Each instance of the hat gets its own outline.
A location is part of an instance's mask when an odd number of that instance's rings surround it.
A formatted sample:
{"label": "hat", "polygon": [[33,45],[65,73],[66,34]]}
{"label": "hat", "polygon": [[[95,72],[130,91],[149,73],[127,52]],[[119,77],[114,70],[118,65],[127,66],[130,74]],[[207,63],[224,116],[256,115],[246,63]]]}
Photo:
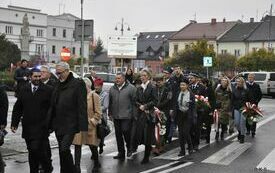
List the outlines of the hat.
{"label": "hat", "polygon": [[194,77],[199,78],[199,75],[195,73],[189,73],[189,76],[193,76]]}
{"label": "hat", "polygon": [[94,85],[97,86],[103,86],[103,80],[100,78],[96,78],[94,81]]}
{"label": "hat", "polygon": [[168,67],[164,69],[163,72],[164,73],[169,73],[169,74],[173,73],[173,69],[170,67]]}
{"label": "hat", "polygon": [[41,72],[40,69],[39,69],[36,67],[35,67],[31,69],[31,73],[36,72]]}

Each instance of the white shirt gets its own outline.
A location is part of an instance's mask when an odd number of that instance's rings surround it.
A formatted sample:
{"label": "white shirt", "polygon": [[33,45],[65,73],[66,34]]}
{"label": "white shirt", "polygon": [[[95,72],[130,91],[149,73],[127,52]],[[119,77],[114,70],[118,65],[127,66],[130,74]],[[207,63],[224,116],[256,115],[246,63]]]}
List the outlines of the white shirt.
{"label": "white shirt", "polygon": [[36,92],[38,90],[38,86],[34,85],[31,83],[32,92],[34,92],[34,87],[36,87]]}
{"label": "white shirt", "polygon": [[118,89],[121,90],[125,84],[125,82],[120,86],[118,86]]}
{"label": "white shirt", "polygon": [[[178,99],[178,105],[180,110],[184,112],[188,110],[189,108],[190,97],[190,93],[188,90],[184,92],[180,92]],[[182,100],[181,99],[182,94],[184,94]]]}
{"label": "white shirt", "polygon": [[150,81],[148,80],[145,84],[143,83],[142,82],[141,86],[143,89],[143,91],[145,91]]}
{"label": "white shirt", "polygon": [[47,84],[49,80],[48,78],[47,80],[42,83]]}

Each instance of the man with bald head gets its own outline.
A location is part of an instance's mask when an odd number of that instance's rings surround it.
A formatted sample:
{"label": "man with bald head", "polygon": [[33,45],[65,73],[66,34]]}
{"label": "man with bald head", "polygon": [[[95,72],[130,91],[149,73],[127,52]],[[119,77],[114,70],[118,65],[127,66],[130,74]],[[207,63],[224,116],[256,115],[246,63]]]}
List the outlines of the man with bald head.
{"label": "man with bald head", "polygon": [[87,105],[87,93],[85,84],[83,80],[74,78],[70,70],[69,64],[65,62],[61,62],[56,65],[56,74],[59,80],[54,90],[51,105],[51,111],[50,109],[51,118],[52,130],[54,130],[57,138],[59,148],[60,164],[61,173],[75,173],[76,171],[73,161],[72,155],[70,149],[70,147],[74,138],[75,134],[81,131],[88,131]]}

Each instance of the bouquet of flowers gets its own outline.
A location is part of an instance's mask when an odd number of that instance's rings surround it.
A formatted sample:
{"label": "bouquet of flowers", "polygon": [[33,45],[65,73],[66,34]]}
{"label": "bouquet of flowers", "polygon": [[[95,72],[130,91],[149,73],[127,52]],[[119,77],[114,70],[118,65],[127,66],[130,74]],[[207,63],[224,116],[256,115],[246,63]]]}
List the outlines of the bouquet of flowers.
{"label": "bouquet of flowers", "polygon": [[201,95],[195,95],[195,99],[198,111],[199,110],[200,110],[204,111],[209,109],[210,108],[210,104],[208,100],[208,97],[205,97]]}
{"label": "bouquet of flowers", "polygon": [[157,124],[156,122],[155,129],[155,135],[156,143],[160,144],[165,142],[165,138],[164,136],[166,133],[166,123],[167,119],[164,112],[160,111],[158,108],[154,107],[154,114],[156,118]]}
{"label": "bouquet of flowers", "polygon": [[254,121],[255,122],[259,122],[258,121],[262,116],[263,118],[263,114],[261,109],[255,104],[251,104],[250,102],[246,102],[245,106],[242,108],[241,109],[242,113],[246,118],[247,119],[249,124],[252,125]]}

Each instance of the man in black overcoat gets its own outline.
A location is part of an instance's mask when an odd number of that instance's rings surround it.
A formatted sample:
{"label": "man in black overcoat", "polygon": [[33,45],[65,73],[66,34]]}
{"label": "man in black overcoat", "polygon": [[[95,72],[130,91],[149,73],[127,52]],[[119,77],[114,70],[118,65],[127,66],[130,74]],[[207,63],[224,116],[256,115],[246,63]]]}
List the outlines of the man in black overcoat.
{"label": "man in black overcoat", "polygon": [[[8,97],[6,92],[3,87],[0,86],[0,130],[3,131],[5,130],[7,123],[8,106],[9,105],[8,101]],[[1,152],[0,153],[0,173],[4,173],[5,162],[3,160]]]}
{"label": "man in black overcoat", "polygon": [[86,86],[83,80],[81,79],[74,78],[72,73],[70,71],[70,67],[68,63],[64,62],[60,62],[60,63],[56,65],[56,74],[59,79],[59,81],[54,89],[49,113],[51,117],[50,121],[52,130],[54,130],[57,138],[59,149],[60,165],[61,173],[75,173],[76,170],[74,164],[72,155],[70,149],[70,147],[74,138],[75,134],[81,131],[86,133],[88,129],[87,106],[87,93]]}
{"label": "man in black overcoat", "polygon": [[[258,105],[258,104],[262,98],[262,94],[261,89],[259,85],[260,84],[255,83],[255,74],[251,73],[249,74],[248,75],[248,81],[246,83],[248,94],[248,102],[252,103],[250,104],[254,104]],[[249,124],[247,120],[246,121],[247,135],[250,135],[250,133],[252,134],[252,138],[256,137],[255,136],[256,130],[256,122],[252,122],[254,123],[251,125]]]}
{"label": "man in black overcoat", "polygon": [[[201,132],[202,126],[203,120],[202,122],[204,111],[197,107],[197,116],[193,122],[193,123],[191,126],[191,128],[190,133],[194,150],[198,150],[198,147],[200,143]],[[206,95],[206,88],[200,83],[199,82],[199,77],[198,75],[194,73],[190,73],[189,75],[189,79],[190,85],[189,84],[190,89],[194,95],[200,95],[205,97]]]}
{"label": "man in black overcoat", "polygon": [[29,152],[29,164],[31,173],[38,173],[39,165],[40,163],[45,173],[50,173],[54,169],[52,168],[51,161],[49,157],[47,157],[47,144],[49,132],[49,127],[47,114],[50,104],[51,97],[52,93],[52,88],[43,84],[40,80],[41,74],[40,70],[33,68],[30,73],[30,78],[31,82],[26,84],[22,86],[18,94],[17,99],[13,108],[12,116],[11,129],[14,134],[18,127],[20,121],[22,121],[22,138],[24,138],[26,142],[27,148]]}

